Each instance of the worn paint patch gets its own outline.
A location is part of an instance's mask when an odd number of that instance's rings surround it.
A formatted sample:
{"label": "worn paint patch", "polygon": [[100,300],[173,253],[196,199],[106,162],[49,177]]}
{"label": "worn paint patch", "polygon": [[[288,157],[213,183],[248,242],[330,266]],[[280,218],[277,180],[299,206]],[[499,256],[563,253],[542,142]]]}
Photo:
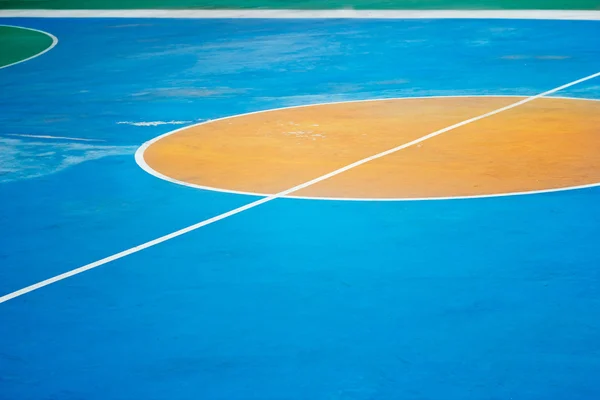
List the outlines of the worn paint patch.
{"label": "worn paint patch", "polygon": [[58,172],[70,167],[89,161],[111,156],[119,156],[130,155],[135,152],[135,146],[119,146],[82,143],[78,141],[68,141],[40,140],[41,138],[30,139],[0,138],[0,182],[6,182],[40,177]]}

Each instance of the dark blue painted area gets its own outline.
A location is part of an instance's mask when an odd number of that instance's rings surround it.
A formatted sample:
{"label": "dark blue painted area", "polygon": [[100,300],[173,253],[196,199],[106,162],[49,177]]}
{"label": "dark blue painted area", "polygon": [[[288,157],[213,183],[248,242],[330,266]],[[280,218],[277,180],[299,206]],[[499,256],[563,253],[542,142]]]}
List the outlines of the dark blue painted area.
{"label": "dark blue painted area", "polygon": [[[129,257],[0,305],[0,399],[474,399],[592,399],[600,397],[597,373],[600,368],[600,325],[596,315],[600,305],[599,188],[534,196],[439,202],[362,203],[278,200]],[[0,184],[0,290],[2,294],[100,258],[243,204],[252,198],[192,190],[158,180],[139,169],[132,158],[134,147],[177,126],[137,127],[116,123],[126,121],[192,121],[287,105],[361,98],[459,94],[535,94],[600,70],[600,23],[584,22],[470,21],[309,21],[11,20],[2,22],[46,29],[61,39],[56,49],[36,60],[0,71],[0,136],[11,167]],[[82,147],[7,135],[16,133],[102,139]],[[600,99],[600,83],[591,80],[560,94]]]}

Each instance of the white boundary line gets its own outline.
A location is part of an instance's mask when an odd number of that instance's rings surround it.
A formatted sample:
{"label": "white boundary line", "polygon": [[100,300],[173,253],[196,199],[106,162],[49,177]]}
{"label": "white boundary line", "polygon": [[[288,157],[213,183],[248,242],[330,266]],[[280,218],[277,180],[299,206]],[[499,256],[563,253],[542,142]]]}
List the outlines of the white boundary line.
{"label": "white boundary line", "polygon": [[57,136],[45,135],[20,134],[14,134],[10,133],[5,136],[18,137],[22,137],[38,139],[61,140],[73,141],[92,142],[103,142],[106,140],[96,139],[91,139],[72,137]]}
{"label": "white boundary line", "polygon": [[[464,95],[442,96],[426,96],[406,97],[384,98],[330,102],[277,108],[246,113],[205,121],[177,129],[156,137],[146,142],[139,147],[135,154],[136,163],[145,171],[158,178],[172,183],[197,189],[241,195],[264,197],[272,194],[239,191],[194,184],[172,178],[155,170],[147,164],[143,156],[149,146],[166,137],[194,127],[230,119],[252,115],[291,109],[337,104],[399,100],[421,99],[452,98],[486,97],[495,98],[527,98],[527,96],[509,95]],[[428,201],[498,197],[537,194],[580,189],[600,186],[600,182],[590,184],[532,191],[514,192],[482,195],[412,198],[350,198],[328,197],[298,196],[280,196],[293,199],[337,201]],[[562,99],[578,101],[600,101],[599,99],[593,99],[553,96],[552,99]]]}
{"label": "white boundary line", "polygon": [[60,281],[138,252],[213,223],[224,219],[287,195],[337,175],[373,160],[386,156],[457,128],[519,106],[577,84],[600,76],[600,72],[596,73],[533,96],[524,99],[493,111],[463,121],[439,130],[388,150],[363,159],[299,185],[270,196],[262,198],[237,208],[150,241],[94,262],[42,281],[0,297],[0,303],[2,303]]}
{"label": "white boundary line", "polygon": [[18,10],[0,10],[0,17],[29,17],[52,18],[163,18],[196,19],[232,18],[239,19],[531,19],[554,20],[600,20],[600,11],[574,10],[567,11],[563,10],[353,10],[349,9],[341,10],[279,10],[275,9],[233,10],[224,9],[206,10],[190,9],[166,10],[148,9],[114,10]]}
{"label": "white boundary line", "polygon": [[[41,30],[20,26],[0,24],[0,27],[6,27],[17,28],[36,32],[44,34],[48,36],[52,39],[52,44],[47,48],[41,52],[34,55],[25,59],[9,64],[8,65],[0,66],[0,69],[2,69],[22,63],[38,57],[44,54],[54,48],[58,43],[58,38],[50,33]],[[0,15],[1,17],[1,10]]]}

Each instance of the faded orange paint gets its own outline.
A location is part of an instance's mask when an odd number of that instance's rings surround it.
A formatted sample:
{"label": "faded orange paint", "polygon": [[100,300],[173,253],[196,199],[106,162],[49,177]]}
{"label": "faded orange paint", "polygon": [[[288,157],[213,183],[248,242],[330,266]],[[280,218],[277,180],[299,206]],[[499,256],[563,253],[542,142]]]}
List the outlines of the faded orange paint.
{"label": "faded orange paint", "polygon": [[[226,119],[186,129],[159,140],[146,150],[144,157],[149,166],[164,175],[185,182],[222,189],[260,193],[276,193],[312,179],[361,159],[410,141],[453,124],[513,103],[519,99],[500,97],[447,98],[405,99],[334,104],[278,110]],[[590,101],[543,98],[440,135],[417,145],[360,166],[295,193],[299,196],[364,198],[403,198],[484,195],[559,188],[600,182],[600,102]]]}

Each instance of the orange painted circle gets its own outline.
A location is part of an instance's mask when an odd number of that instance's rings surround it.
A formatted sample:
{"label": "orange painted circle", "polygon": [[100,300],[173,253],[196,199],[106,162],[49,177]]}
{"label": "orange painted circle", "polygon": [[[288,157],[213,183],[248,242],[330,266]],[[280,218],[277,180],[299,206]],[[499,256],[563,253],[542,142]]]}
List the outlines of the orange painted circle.
{"label": "orange painted circle", "polygon": [[[227,118],[179,130],[152,143],[144,151],[143,158],[148,167],[164,177],[183,183],[222,190],[251,193],[274,194],[321,176],[344,166],[465,120],[490,112],[518,101],[516,97],[442,97],[351,102],[282,109]],[[600,183],[600,101],[553,98],[542,98],[452,130],[418,144],[362,165],[296,192],[291,196],[364,199],[425,198],[479,196],[550,190]]]}

